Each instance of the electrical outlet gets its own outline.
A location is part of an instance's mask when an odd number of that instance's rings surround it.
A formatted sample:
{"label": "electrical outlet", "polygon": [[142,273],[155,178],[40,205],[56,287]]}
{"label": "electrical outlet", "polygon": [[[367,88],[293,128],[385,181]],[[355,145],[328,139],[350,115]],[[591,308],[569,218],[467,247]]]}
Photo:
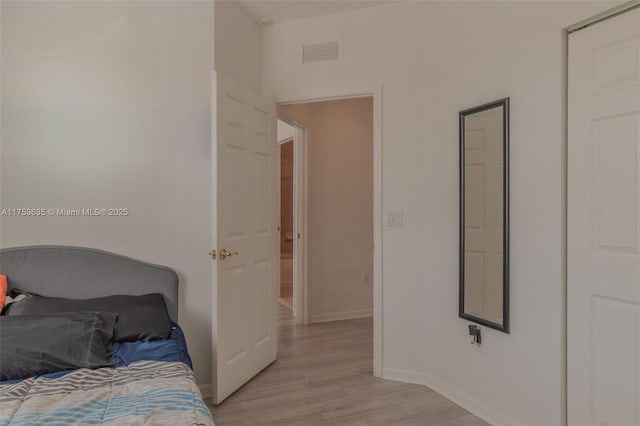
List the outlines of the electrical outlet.
{"label": "electrical outlet", "polygon": [[403,226],[403,211],[401,210],[397,210],[395,211],[388,211],[387,216],[387,220],[386,222],[387,226]]}
{"label": "electrical outlet", "polygon": [[481,345],[482,341],[481,336],[481,330],[478,326],[474,325],[468,325],[469,334],[470,338],[470,343],[473,344],[477,345]]}

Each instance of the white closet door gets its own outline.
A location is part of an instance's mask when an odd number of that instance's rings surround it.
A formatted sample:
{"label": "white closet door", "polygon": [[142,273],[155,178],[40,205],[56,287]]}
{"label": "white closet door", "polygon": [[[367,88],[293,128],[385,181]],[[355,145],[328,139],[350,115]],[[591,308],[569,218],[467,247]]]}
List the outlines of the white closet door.
{"label": "white closet door", "polygon": [[569,426],[625,426],[640,425],[640,9],[636,9],[573,33],[569,36],[568,195],[568,413]]}

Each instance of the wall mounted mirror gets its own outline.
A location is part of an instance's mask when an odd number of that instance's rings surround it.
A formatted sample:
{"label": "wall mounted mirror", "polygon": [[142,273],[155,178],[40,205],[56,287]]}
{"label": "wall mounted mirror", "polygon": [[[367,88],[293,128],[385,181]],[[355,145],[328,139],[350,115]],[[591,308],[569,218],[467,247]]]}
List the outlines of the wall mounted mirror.
{"label": "wall mounted mirror", "polygon": [[509,333],[509,149],[509,97],[459,112],[460,138],[460,262],[459,315],[463,318]]}

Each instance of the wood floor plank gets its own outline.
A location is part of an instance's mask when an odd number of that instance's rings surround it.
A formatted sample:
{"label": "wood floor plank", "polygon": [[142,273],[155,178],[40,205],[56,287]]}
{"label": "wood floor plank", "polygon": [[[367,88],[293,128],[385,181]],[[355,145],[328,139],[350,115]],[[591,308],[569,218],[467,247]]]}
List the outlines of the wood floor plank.
{"label": "wood floor plank", "polygon": [[211,407],[217,426],[244,426],[248,425],[291,426],[423,426],[486,426],[486,423],[441,395],[423,386],[379,379],[372,375],[372,320],[368,318],[323,323],[306,326],[296,325],[289,309],[279,306],[279,348],[278,359],[257,376],[218,406]]}

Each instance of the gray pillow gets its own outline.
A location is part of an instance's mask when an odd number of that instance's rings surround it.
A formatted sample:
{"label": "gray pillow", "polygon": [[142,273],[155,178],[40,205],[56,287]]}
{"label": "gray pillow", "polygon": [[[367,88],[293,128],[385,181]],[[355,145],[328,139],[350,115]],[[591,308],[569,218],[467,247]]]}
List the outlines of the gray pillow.
{"label": "gray pillow", "polygon": [[13,316],[18,315],[42,315],[61,312],[94,311],[109,312],[117,313],[118,317],[116,332],[114,338],[116,342],[146,341],[167,338],[171,331],[171,324],[162,293],[157,293],[138,296],[117,295],[88,299],[69,299],[35,296],[11,304],[6,311],[5,315]]}
{"label": "gray pillow", "polygon": [[71,312],[47,315],[5,316],[0,317],[0,380],[15,380],[70,369],[107,367],[112,365],[111,356],[111,342],[117,318],[117,314],[101,312]]}

